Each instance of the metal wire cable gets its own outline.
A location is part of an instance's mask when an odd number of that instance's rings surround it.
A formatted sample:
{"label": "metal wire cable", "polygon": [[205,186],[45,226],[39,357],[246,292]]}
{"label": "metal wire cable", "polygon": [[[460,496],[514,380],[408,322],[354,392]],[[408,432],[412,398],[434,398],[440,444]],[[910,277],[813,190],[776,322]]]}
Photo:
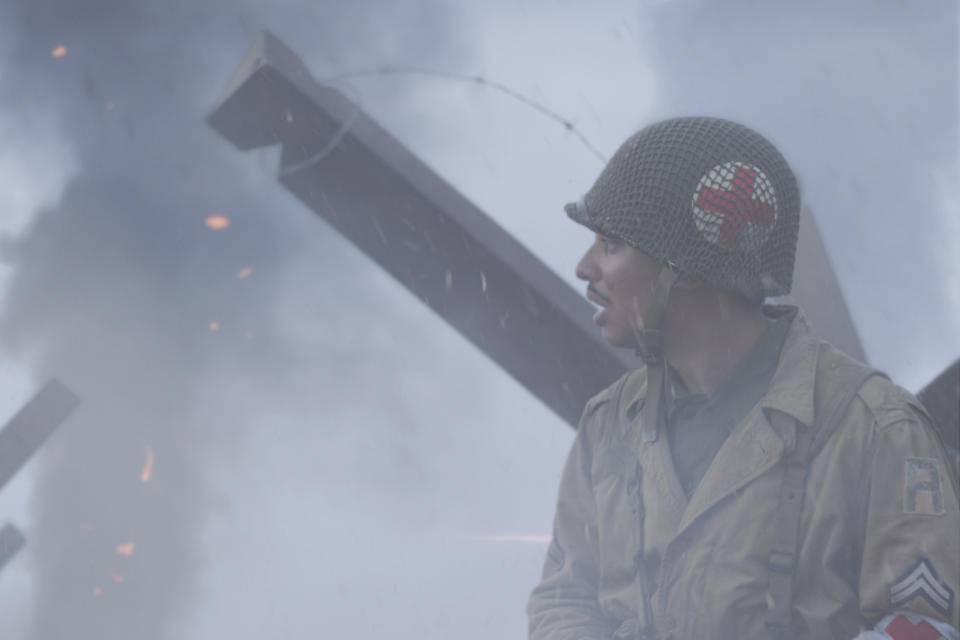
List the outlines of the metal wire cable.
{"label": "metal wire cable", "polygon": [[359,70],[345,73],[321,80],[323,82],[333,84],[354,78],[393,75],[417,75],[471,83],[491,88],[504,94],[533,109],[543,115],[559,123],[568,131],[578,138],[583,145],[604,165],[608,160],[572,122],[543,104],[536,101],[502,83],[490,80],[480,75],[473,76],[462,74],[419,68],[411,68],[384,67],[377,69]]}

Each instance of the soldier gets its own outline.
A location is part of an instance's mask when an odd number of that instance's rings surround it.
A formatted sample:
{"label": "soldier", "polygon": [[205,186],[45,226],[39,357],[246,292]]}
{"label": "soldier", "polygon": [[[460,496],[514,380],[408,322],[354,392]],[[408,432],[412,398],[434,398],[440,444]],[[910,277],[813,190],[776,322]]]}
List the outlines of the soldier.
{"label": "soldier", "polygon": [[764,305],[765,298],[787,294],[791,286],[801,204],[795,177],[781,154],[762,136],[739,124],[712,118],[679,118],[651,125],[625,141],[583,200],[565,207],[569,217],[596,232],[595,240],[577,266],[577,276],[588,282],[587,297],[599,307],[594,319],[609,344],[636,349],[647,365],[626,375],[587,403],[562,477],[553,534],[542,576],[528,603],[530,640],[592,640],[650,638],[689,640],[834,639],[957,640],[960,537],[956,475],[925,412],[913,396],[884,377],[819,340],[797,307]]}

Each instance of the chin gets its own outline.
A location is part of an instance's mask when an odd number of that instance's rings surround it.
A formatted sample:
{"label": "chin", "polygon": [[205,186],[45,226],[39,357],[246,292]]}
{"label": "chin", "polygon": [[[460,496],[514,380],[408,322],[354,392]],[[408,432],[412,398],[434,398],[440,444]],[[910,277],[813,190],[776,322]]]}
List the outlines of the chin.
{"label": "chin", "polygon": [[636,343],[632,336],[625,336],[614,331],[607,327],[601,327],[601,334],[604,340],[613,347],[622,348],[636,348]]}

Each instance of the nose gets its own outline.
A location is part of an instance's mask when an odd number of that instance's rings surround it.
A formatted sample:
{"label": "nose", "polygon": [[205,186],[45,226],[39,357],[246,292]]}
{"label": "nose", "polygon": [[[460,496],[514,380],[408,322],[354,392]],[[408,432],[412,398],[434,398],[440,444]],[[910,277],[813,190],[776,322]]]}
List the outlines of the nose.
{"label": "nose", "polygon": [[582,257],[576,266],[575,273],[579,279],[592,282],[598,280],[598,268],[593,256],[593,246],[591,246]]}

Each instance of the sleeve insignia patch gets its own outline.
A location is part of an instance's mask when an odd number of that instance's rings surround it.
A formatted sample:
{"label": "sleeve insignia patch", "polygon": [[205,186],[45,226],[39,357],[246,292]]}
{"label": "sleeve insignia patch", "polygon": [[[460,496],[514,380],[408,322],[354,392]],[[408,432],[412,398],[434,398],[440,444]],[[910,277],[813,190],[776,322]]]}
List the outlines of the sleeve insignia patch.
{"label": "sleeve insignia patch", "polygon": [[949,586],[940,580],[936,572],[926,558],[920,558],[916,564],[889,586],[888,597],[890,608],[895,609],[916,597],[920,597],[938,612],[948,619],[951,614],[954,600],[954,592]]}
{"label": "sleeve insignia patch", "polygon": [[908,514],[931,515],[943,515],[944,511],[941,478],[937,460],[928,458],[906,458],[903,511]]}

